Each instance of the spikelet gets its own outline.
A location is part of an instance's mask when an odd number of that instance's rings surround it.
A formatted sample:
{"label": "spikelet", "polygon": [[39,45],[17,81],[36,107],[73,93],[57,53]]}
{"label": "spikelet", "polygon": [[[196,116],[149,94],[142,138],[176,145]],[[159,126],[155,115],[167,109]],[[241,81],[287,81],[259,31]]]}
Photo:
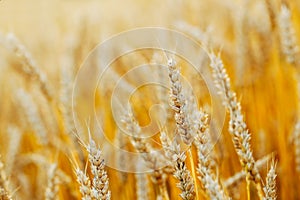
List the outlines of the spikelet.
{"label": "spikelet", "polygon": [[207,195],[210,199],[218,199],[222,200],[225,199],[229,199],[223,189],[219,182],[218,178],[213,174],[212,170],[210,152],[211,154],[212,147],[209,136],[208,123],[208,115],[202,111],[199,111],[199,123],[198,128],[197,135],[194,141],[194,144],[197,149],[198,163],[197,171],[199,176],[198,177]]}
{"label": "spikelet", "polygon": [[91,194],[93,198],[103,200],[109,200],[111,197],[111,193],[109,189],[109,181],[107,173],[105,170],[105,164],[101,154],[102,154],[101,150],[97,147],[95,142],[91,139],[90,140],[88,147],[87,145],[87,150],[89,154],[89,161],[91,165],[91,171],[93,175],[92,188],[91,190],[92,194]]}
{"label": "spikelet", "polygon": [[48,180],[47,187],[45,191],[45,200],[53,200],[57,199],[57,196],[59,188],[58,184],[60,183],[59,176],[58,178],[57,171],[57,166],[56,164],[52,164],[49,166],[48,173]]}
{"label": "spikelet", "polygon": [[232,140],[236,151],[239,157],[240,162],[243,168],[247,175],[246,178],[248,180],[252,180],[256,185],[259,195],[262,199],[263,193],[261,186],[261,177],[256,166],[251,147],[250,142],[251,136],[247,128],[247,126],[243,118],[240,104],[237,99],[235,92],[231,90],[230,80],[227,73],[222,61],[218,55],[217,57],[214,53],[210,53],[211,64],[210,65],[213,71],[213,75],[215,79],[215,83],[224,100],[224,103],[228,110],[230,115],[229,127],[229,131],[232,136]]}
{"label": "spikelet", "polygon": [[270,168],[267,175],[266,180],[266,186],[265,184],[264,189],[265,195],[264,200],[275,200],[277,199],[276,188],[276,171],[276,164],[274,160],[273,160]]}
{"label": "spikelet", "polygon": [[179,182],[177,186],[182,192],[180,195],[181,198],[185,200],[191,200],[195,199],[195,188],[192,176],[186,165],[185,160],[186,160],[186,156],[185,152],[181,152],[180,144],[178,144],[176,140],[172,141],[171,142],[165,132],[161,132],[161,136],[160,137],[162,145],[165,151],[166,157],[168,157],[173,164],[174,170],[173,174],[174,176]]}
{"label": "spikelet", "polygon": [[295,31],[292,24],[291,17],[291,12],[289,8],[285,5],[281,5],[281,9],[278,18],[278,25],[280,37],[281,46],[281,50],[284,55],[285,55],[286,59],[287,62],[291,64],[297,65],[299,61],[298,59],[299,48],[297,44],[296,35]]}
{"label": "spikelet", "polygon": [[177,131],[180,135],[182,139],[185,144],[190,145],[192,142],[194,138],[191,128],[188,116],[188,111],[187,100],[182,90],[182,84],[180,81],[180,70],[176,67],[177,65],[175,60],[171,58],[168,61],[169,76],[171,84],[170,97],[170,104],[171,108],[175,111],[175,115],[176,127]]}

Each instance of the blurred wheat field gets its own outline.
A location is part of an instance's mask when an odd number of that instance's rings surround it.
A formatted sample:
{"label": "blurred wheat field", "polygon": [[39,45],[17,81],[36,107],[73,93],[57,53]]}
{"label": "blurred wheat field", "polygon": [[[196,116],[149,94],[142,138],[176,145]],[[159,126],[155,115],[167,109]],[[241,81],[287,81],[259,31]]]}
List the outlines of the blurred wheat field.
{"label": "blurred wheat field", "polygon": [[[300,59],[299,51],[300,33],[300,0],[255,0],[251,1],[207,0],[169,1],[101,0],[38,0],[1,0],[0,5],[0,112],[0,199],[184,199],[277,199],[299,199],[300,151],[299,73]],[[140,49],[115,59],[103,85],[99,85],[91,103],[88,98],[89,84],[95,71],[87,71],[77,95],[73,95],[75,79],[85,64],[101,65],[101,61],[95,60],[91,53],[99,43],[108,40],[112,35],[140,27],[160,27],[178,31],[207,48],[207,52],[199,50],[205,75],[209,76],[219,84],[221,96],[210,94],[207,82],[194,71],[189,62],[177,55],[170,59],[172,55],[160,50]],[[166,66],[165,71],[145,71],[125,77],[120,89],[136,88],[136,81],[151,77],[165,81],[168,88],[159,89],[155,86],[141,87],[130,97],[131,109],[118,112],[122,130],[116,120],[111,107],[111,100],[115,84],[134,67],[148,63],[157,63]],[[164,114],[167,118],[166,126],[150,138],[138,138],[143,127],[154,121],[159,128]],[[207,123],[215,123],[211,113],[219,111],[227,111],[220,135]],[[107,141],[114,146],[141,155],[138,162],[130,160],[111,148]],[[138,168],[145,164],[155,171],[143,173],[122,172],[121,168]],[[160,110],[150,110],[151,106],[159,102],[166,106],[167,113],[162,114]],[[176,132],[183,138],[180,144],[167,142]],[[213,108],[212,98],[219,98],[225,102],[223,106]],[[191,134],[196,138],[189,150],[179,149],[185,144],[189,145]],[[91,107],[101,120],[89,117]],[[193,102],[189,84],[192,88],[197,102]],[[156,164],[165,164],[164,168],[156,169]],[[114,167],[104,165],[112,160]],[[74,117],[74,109],[82,115]],[[103,128],[103,134],[96,126],[100,124]],[[223,60],[225,72],[218,60]],[[227,88],[227,76],[232,84]],[[244,174],[238,180],[233,179],[240,174]],[[120,44],[119,49],[128,48]],[[131,134],[124,134],[124,128]],[[181,73],[185,79],[178,78]],[[162,152],[154,153],[158,149]]]}

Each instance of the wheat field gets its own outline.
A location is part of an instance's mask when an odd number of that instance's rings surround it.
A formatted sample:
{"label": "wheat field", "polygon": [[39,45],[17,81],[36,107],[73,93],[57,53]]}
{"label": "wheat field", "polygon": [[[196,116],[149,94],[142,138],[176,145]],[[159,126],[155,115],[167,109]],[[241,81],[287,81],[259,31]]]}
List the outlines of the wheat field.
{"label": "wheat field", "polygon": [[[300,0],[187,0],[146,1],[142,0],[51,0],[0,0],[0,199],[64,199],[163,200],[182,199],[186,200],[209,199],[300,199],[300,113],[299,109],[300,87]],[[152,44],[160,48],[149,48],[146,44]]]}

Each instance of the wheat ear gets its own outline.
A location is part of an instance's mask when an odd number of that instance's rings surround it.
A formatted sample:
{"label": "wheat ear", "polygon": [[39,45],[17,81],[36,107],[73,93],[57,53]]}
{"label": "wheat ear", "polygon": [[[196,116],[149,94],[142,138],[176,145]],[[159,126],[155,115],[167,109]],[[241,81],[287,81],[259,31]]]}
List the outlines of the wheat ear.
{"label": "wheat ear", "polygon": [[60,182],[59,178],[57,174],[57,166],[56,164],[52,164],[49,166],[48,173],[48,180],[47,187],[45,191],[45,200],[53,200],[57,199],[58,189],[59,191],[59,185],[58,185]]}
{"label": "wheat ear", "polygon": [[180,79],[180,71],[177,67],[176,61],[174,59],[170,58],[168,61],[169,76],[171,84],[170,97],[170,105],[171,107],[175,112],[176,129],[185,144],[189,145],[193,142],[194,137],[192,133],[188,115],[187,99],[185,97],[182,90],[182,85]]}
{"label": "wheat ear", "polygon": [[199,123],[197,133],[197,135],[194,141],[194,144],[197,149],[198,160],[198,164],[197,171],[199,176],[198,177],[200,181],[201,182],[205,192],[210,199],[219,199],[217,200],[229,199],[229,197],[227,196],[219,182],[218,178],[213,174],[212,169],[211,163],[210,152],[212,150],[212,146],[210,140],[208,126],[209,128],[208,119],[208,115],[202,111],[200,111],[199,114]]}
{"label": "wheat ear", "polygon": [[276,188],[276,171],[276,164],[274,160],[272,160],[271,166],[268,172],[266,179],[266,186],[265,184],[264,189],[265,195],[264,200],[275,200],[277,199]]}
{"label": "wheat ear", "polygon": [[182,199],[187,200],[194,200],[195,198],[195,191],[193,179],[190,172],[187,167],[185,162],[186,158],[186,156],[185,152],[181,152],[180,144],[178,143],[176,139],[172,142],[168,137],[165,132],[161,132],[161,136],[160,137],[162,145],[165,151],[166,156],[168,157],[173,164],[174,170],[173,174],[174,176],[179,182],[177,186],[182,192],[180,195]]}
{"label": "wheat ear", "polygon": [[210,65],[213,71],[213,75],[215,80],[215,83],[224,100],[225,105],[230,115],[229,127],[229,131],[232,136],[232,140],[236,151],[239,157],[240,162],[243,168],[246,173],[246,179],[249,187],[249,181],[253,181],[256,185],[259,195],[262,200],[263,196],[263,193],[261,185],[261,177],[255,164],[255,159],[254,159],[250,143],[251,136],[249,132],[246,124],[243,118],[240,103],[237,99],[236,94],[231,88],[229,76],[228,75],[221,59],[213,53],[210,53],[209,56],[211,61]]}
{"label": "wheat ear", "polygon": [[78,184],[79,182],[80,187],[79,189],[82,196],[81,200],[91,200],[93,199],[92,196],[91,182],[89,178],[83,171],[76,167],[75,172],[77,179]]}
{"label": "wheat ear", "polygon": [[97,147],[95,142],[91,139],[90,140],[88,147],[87,145],[87,150],[89,154],[88,158],[91,165],[91,171],[93,175],[92,188],[92,196],[96,199],[105,200],[109,200],[111,196],[111,193],[109,189],[109,179],[106,171],[105,170],[105,165],[103,157],[102,159],[102,154],[101,150]]}
{"label": "wheat ear", "polygon": [[28,121],[33,128],[33,129],[35,133],[38,137],[40,143],[43,144],[48,144],[47,129],[41,117],[38,109],[31,95],[22,89],[19,89],[16,94],[16,96],[19,101],[21,108],[23,109]]}
{"label": "wheat ear", "polygon": [[6,37],[7,48],[11,50],[20,60],[22,62],[23,66],[21,69],[23,73],[28,75],[32,78],[36,79],[40,86],[40,88],[43,93],[48,100],[51,101],[53,100],[53,91],[49,88],[51,88],[45,74],[41,72],[40,68],[38,67],[36,63],[33,59],[30,53],[20,41],[16,38],[14,34],[10,33]]}

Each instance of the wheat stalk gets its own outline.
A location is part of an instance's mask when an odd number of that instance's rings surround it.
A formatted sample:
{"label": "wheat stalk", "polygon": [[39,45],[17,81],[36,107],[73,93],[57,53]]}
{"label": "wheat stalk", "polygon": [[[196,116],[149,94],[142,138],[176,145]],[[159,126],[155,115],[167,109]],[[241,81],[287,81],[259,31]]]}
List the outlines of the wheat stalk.
{"label": "wheat stalk", "polygon": [[[127,143],[127,138],[123,135],[121,131],[118,128],[114,142],[115,140],[115,145],[121,149],[116,152],[115,160],[116,164],[116,165],[118,169],[122,169],[124,168],[126,163],[130,162],[127,156],[123,152],[124,149],[125,151],[128,141]],[[128,175],[126,172],[119,171],[118,174],[120,179],[122,183],[125,183],[127,179]]]}
{"label": "wheat stalk", "polygon": [[[230,188],[234,185],[238,184],[241,180],[245,178],[247,174],[246,175],[245,171],[242,171],[238,172],[224,181],[223,182],[224,187],[226,188]],[[271,154],[269,154],[258,160],[257,160],[255,164],[258,169],[261,169],[268,161],[271,157]]]}
{"label": "wheat stalk", "polygon": [[139,170],[141,169],[141,165],[139,163],[137,166],[137,170],[138,170],[136,174],[135,173],[136,185],[136,192],[137,200],[149,200],[149,184],[148,180],[147,175],[146,173],[140,173]]}

